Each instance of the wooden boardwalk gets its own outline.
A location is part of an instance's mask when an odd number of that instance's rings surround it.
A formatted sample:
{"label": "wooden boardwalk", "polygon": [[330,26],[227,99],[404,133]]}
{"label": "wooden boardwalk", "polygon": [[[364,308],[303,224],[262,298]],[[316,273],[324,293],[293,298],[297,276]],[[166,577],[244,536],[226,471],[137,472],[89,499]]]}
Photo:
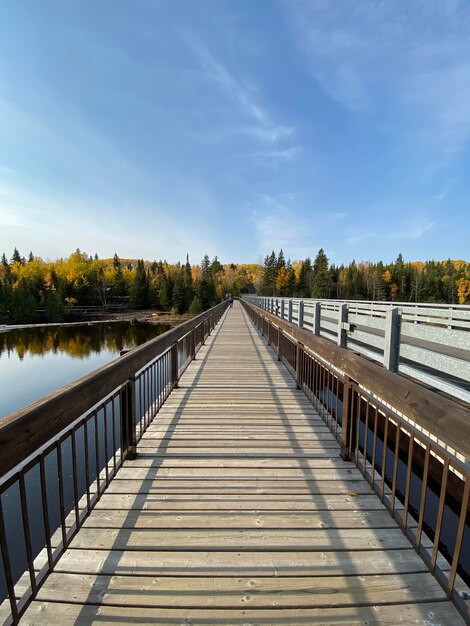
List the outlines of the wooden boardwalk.
{"label": "wooden boardwalk", "polygon": [[192,363],[141,441],[136,461],[126,462],[23,617],[21,624],[262,624],[299,624],[358,625],[386,624],[459,625],[462,619],[354,465],[341,461],[338,443],[236,302]]}

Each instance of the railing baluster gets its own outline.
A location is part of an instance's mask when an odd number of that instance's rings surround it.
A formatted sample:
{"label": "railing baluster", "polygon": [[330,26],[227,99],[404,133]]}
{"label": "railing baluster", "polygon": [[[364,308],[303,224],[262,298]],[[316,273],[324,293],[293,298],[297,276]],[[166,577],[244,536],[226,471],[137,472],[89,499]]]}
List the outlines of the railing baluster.
{"label": "railing baluster", "polygon": [[429,466],[430,456],[430,442],[428,442],[426,448],[422,482],[422,488],[420,502],[418,525],[417,534],[416,533],[417,548],[419,549],[421,543],[421,539],[424,520],[425,509],[427,494],[427,486]]}
{"label": "railing baluster", "polygon": [[436,524],[436,529],[434,535],[434,541],[431,562],[432,571],[434,574],[437,558],[440,538],[444,513],[444,508],[446,497],[449,466],[449,460],[447,457],[444,461],[439,502],[439,506]]}
{"label": "railing baluster", "polygon": [[465,482],[458,527],[451,568],[448,581],[448,588],[449,592],[454,588],[455,581],[463,540],[465,532],[470,490],[470,478],[468,475]]}
{"label": "railing baluster", "polygon": [[394,464],[392,482],[391,505],[391,512],[393,516],[395,509],[396,487],[398,470],[399,458],[400,432],[401,432],[400,423],[397,423],[395,431],[395,441],[394,460]]}
{"label": "railing baluster", "polygon": [[389,417],[388,412],[384,415],[385,421],[384,433],[383,444],[382,465],[381,480],[381,485],[380,496],[382,503],[384,500],[385,488],[386,468],[387,462],[388,440],[388,433]]}
{"label": "railing baluster", "polygon": [[3,562],[3,566],[11,610],[12,617],[15,624],[18,623],[19,618],[14,585],[7,539],[6,534],[4,519],[2,499],[0,494],[0,546]]}
{"label": "railing baluster", "polygon": [[78,485],[77,468],[77,461],[76,454],[77,456],[76,445],[76,433],[77,429],[73,429],[71,436],[72,467],[73,489],[73,497],[74,503],[75,519],[76,529],[78,530],[80,524],[79,505]]}
{"label": "railing baluster", "polygon": [[40,477],[41,493],[41,499],[44,530],[45,536],[47,557],[49,570],[51,570],[53,566],[53,561],[51,543],[51,539],[49,517],[49,511],[47,495],[47,486],[44,460],[44,456],[41,454],[39,458]]}
{"label": "railing baluster", "polygon": [[22,519],[23,523],[23,532],[27,559],[30,578],[32,593],[36,594],[37,589],[34,564],[33,555],[28,509],[27,503],[25,481],[23,471],[19,475],[19,487]]}
{"label": "railing baluster", "polygon": [[405,491],[404,506],[402,522],[402,528],[405,529],[407,528],[407,522],[409,506],[410,498],[411,480],[413,460],[413,450],[414,440],[413,433],[410,431],[409,435],[407,465],[406,482]]}
{"label": "railing baluster", "polygon": [[66,520],[64,491],[63,474],[62,460],[61,441],[59,440],[56,445],[56,455],[58,471],[58,486],[59,500],[60,520],[62,539],[62,550],[65,550],[67,542]]}

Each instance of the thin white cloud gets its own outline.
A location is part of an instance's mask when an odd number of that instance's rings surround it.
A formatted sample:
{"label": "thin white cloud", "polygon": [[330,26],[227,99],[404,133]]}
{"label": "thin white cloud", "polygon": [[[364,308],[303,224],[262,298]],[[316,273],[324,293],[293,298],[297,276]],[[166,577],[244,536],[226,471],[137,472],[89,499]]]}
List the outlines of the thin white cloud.
{"label": "thin white cloud", "polygon": [[310,222],[304,218],[300,220],[295,208],[291,208],[287,203],[290,199],[289,194],[281,198],[265,194],[260,197],[260,201],[256,209],[252,212],[251,221],[255,227],[258,241],[258,250],[260,254],[265,255],[273,249],[277,252],[282,248],[286,256],[294,259],[303,259],[316,253],[320,246],[316,244]]}
{"label": "thin white cloud", "polygon": [[297,146],[282,150],[272,150],[258,151],[252,154],[256,163],[269,166],[274,166],[280,163],[286,163],[294,160],[301,155],[301,148]]}
{"label": "thin white cloud", "polygon": [[388,231],[383,227],[372,230],[366,228],[362,229],[356,228],[349,230],[350,234],[346,237],[345,242],[348,246],[354,246],[372,240],[416,240],[420,239],[440,223],[436,220],[432,220],[425,218],[414,218],[403,221],[400,229]]}
{"label": "thin white cloud", "polygon": [[236,132],[246,133],[265,141],[274,143],[286,137],[292,136],[296,130],[292,127],[283,125],[275,122],[269,112],[258,101],[255,94],[255,90],[251,85],[236,78],[220,61],[216,59],[202,43],[191,36],[186,34],[184,38],[196,54],[208,79],[214,83],[224,93],[226,97],[234,103],[242,114],[252,122],[251,126],[236,126]]}
{"label": "thin white cloud", "polygon": [[293,28],[295,39],[307,56],[311,72],[324,92],[330,97],[352,111],[363,111],[380,120],[390,119],[387,110],[395,108],[395,133],[411,127],[421,140],[450,155],[462,149],[470,138],[470,5],[467,0],[416,0],[412,2],[379,2],[375,0],[343,0],[339,2],[328,0],[285,0],[286,18]]}

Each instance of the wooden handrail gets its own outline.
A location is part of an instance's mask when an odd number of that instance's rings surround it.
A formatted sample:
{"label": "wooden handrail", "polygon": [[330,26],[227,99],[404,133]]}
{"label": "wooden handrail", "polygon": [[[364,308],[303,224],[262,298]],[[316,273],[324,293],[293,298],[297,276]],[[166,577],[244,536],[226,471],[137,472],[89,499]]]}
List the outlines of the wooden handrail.
{"label": "wooden handrail", "polygon": [[171,329],[140,346],[136,347],[120,357],[20,410],[16,411],[0,421],[0,478],[53,438],[101,400],[125,383],[150,361],[167,350],[177,341],[206,320],[216,311],[227,306],[226,301],[209,310]]}
{"label": "wooden handrail", "polygon": [[339,370],[396,410],[466,457],[470,459],[470,411],[461,405],[399,375],[391,372],[363,356],[340,347],[327,340],[284,320],[259,308],[243,299],[241,303],[245,308],[250,309],[303,344],[325,361]]}

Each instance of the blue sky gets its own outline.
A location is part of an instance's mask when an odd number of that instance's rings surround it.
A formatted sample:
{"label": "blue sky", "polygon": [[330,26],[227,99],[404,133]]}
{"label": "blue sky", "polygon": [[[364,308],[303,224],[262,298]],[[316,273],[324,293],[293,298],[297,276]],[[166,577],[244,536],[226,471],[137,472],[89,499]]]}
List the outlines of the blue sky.
{"label": "blue sky", "polygon": [[292,0],[99,0],[1,0],[0,11],[0,250],[10,255],[16,245],[25,256],[30,250],[46,259],[67,255],[78,247],[94,255],[181,260],[188,253],[195,263],[206,253],[227,262],[256,262],[274,247],[293,259],[314,256],[322,246],[332,262],[393,260],[401,251],[406,260],[469,257],[470,175],[470,3],[465,0]]}

